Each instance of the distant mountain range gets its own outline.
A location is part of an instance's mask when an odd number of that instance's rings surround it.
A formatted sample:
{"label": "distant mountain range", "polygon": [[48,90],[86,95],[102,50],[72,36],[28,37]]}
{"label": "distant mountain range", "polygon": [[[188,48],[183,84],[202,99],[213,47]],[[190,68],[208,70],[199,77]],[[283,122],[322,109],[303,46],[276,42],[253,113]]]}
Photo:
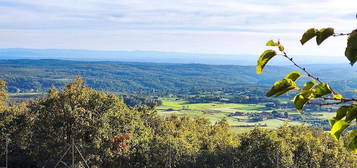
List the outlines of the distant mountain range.
{"label": "distant mountain range", "polygon": [[[12,49],[0,49],[0,59],[60,59],[65,60],[88,61],[112,61],[135,62],[169,63],[182,63],[186,64],[193,63],[217,65],[255,65],[261,51],[257,51],[257,55],[235,55],[213,54],[184,53],[172,52],[146,51],[109,51],[87,50],[78,50],[56,49],[30,49],[14,48]],[[325,57],[313,56],[309,57],[303,56],[294,56],[295,60],[303,64],[325,64],[348,63],[344,56],[338,57]],[[284,59],[273,59],[270,65],[289,65],[290,63]]]}

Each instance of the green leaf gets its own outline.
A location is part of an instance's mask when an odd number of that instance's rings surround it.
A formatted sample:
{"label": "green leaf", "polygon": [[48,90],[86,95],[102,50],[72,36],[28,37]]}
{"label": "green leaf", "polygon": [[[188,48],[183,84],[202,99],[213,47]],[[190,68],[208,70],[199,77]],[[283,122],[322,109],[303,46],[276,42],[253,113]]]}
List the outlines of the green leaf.
{"label": "green leaf", "polygon": [[290,79],[282,79],[284,80],[280,80],[276,82],[275,82],[271,89],[266,93],[266,96],[270,97],[271,96],[279,96],[287,92],[296,88],[296,85],[294,81]]}
{"label": "green leaf", "polygon": [[355,105],[351,105],[351,107],[347,110],[346,117],[345,121],[348,122],[350,122],[357,117],[357,106]]}
{"label": "green leaf", "polygon": [[322,28],[324,29],[320,29],[317,33],[316,41],[319,46],[325,39],[326,39],[334,34],[334,29],[332,28]]}
{"label": "green leaf", "polygon": [[331,132],[332,136],[336,139],[338,140],[340,137],[340,136],[347,127],[351,125],[347,122],[343,120],[338,120],[340,121],[335,122],[332,127]]}
{"label": "green leaf", "polygon": [[339,121],[335,119],[337,118],[334,117],[333,118],[329,120],[329,123],[332,128],[333,126],[336,122],[337,121]]}
{"label": "green leaf", "polygon": [[317,35],[317,31],[319,30],[312,28],[311,28],[307,30],[303,35],[300,41],[303,46],[307,41],[308,41]]}
{"label": "green leaf", "polygon": [[301,111],[306,103],[313,97],[313,92],[310,90],[305,90],[307,91],[303,91],[295,96],[292,101],[294,102],[295,108],[299,111]]}
{"label": "green leaf", "polygon": [[279,46],[280,44],[273,41],[274,40],[269,40],[266,44],[266,46]]}
{"label": "green leaf", "polygon": [[276,54],[277,56],[276,51],[272,50],[267,50],[263,52],[260,56],[257,62],[256,71],[257,74],[261,74],[265,66],[271,58],[273,58]]}
{"label": "green leaf", "polygon": [[294,72],[290,72],[285,78],[286,79],[291,79],[292,81],[296,81],[301,75],[302,74],[298,71],[292,71]]}
{"label": "green leaf", "polygon": [[323,83],[321,84],[320,84],[314,87],[316,88],[313,89],[315,97],[316,98],[318,98],[331,93],[332,92],[330,86],[328,84],[324,83]]}
{"label": "green leaf", "polygon": [[315,84],[315,83],[314,79],[313,81],[307,82],[304,84],[304,86],[303,90],[308,90],[312,88]]}
{"label": "green leaf", "polygon": [[334,93],[333,98],[338,99],[339,99],[339,100],[343,98],[344,97],[340,94],[335,94]]}
{"label": "green leaf", "polygon": [[282,51],[280,52],[284,51],[284,46],[280,45],[278,46],[279,50],[280,51]]}
{"label": "green leaf", "polygon": [[349,133],[348,138],[349,145],[348,146],[350,149],[351,150],[356,153],[357,153],[357,130],[353,130]]}
{"label": "green leaf", "polygon": [[352,32],[349,36],[347,42],[347,46],[345,51],[345,55],[348,59],[349,60],[351,65],[355,65],[354,64],[357,60],[357,32]]}
{"label": "green leaf", "polygon": [[347,112],[351,107],[352,106],[341,106],[336,112],[336,117],[333,119],[340,120],[346,116]]}

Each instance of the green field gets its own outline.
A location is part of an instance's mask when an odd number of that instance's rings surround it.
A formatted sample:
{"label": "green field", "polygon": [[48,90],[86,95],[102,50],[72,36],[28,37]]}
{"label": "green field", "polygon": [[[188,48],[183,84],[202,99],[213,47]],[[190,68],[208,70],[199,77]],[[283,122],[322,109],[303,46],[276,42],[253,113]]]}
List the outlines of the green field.
{"label": "green field", "polygon": [[[245,104],[223,103],[218,102],[214,103],[203,103],[191,104],[186,101],[181,99],[169,98],[161,98],[163,104],[157,108],[160,115],[165,116],[169,115],[174,114],[181,116],[188,116],[192,117],[197,116],[209,119],[211,121],[214,123],[224,118],[226,118],[229,123],[234,131],[239,132],[247,131],[255,126],[264,127],[270,129],[276,128],[280,126],[285,123],[292,124],[303,124],[300,122],[292,121],[285,119],[269,119],[262,121],[257,122],[253,122],[247,121],[248,117],[246,116],[233,116],[231,117],[227,116],[231,113],[240,112],[248,113],[265,112],[270,112],[273,110],[267,110],[264,104]],[[323,119],[327,118],[331,118],[335,113],[330,113],[318,112],[321,116],[317,117]],[[299,113],[291,109],[278,109],[278,111],[288,111],[289,114],[295,114]]]}

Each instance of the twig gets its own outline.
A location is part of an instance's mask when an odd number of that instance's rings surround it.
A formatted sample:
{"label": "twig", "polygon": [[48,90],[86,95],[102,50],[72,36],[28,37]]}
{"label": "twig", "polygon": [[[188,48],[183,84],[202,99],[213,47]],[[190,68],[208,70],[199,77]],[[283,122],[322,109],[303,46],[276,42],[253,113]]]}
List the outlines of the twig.
{"label": "twig", "polygon": [[334,100],[338,102],[334,102],[320,103],[310,102],[306,103],[309,104],[321,106],[332,105],[336,105],[345,103],[350,102],[357,102],[357,98],[341,98],[341,99],[326,97],[322,97],[322,98],[324,101],[329,100]]}
{"label": "twig", "polygon": [[299,65],[294,61],[292,57],[289,57],[285,51],[283,51],[283,55],[282,56],[286,58],[291,62],[297,67],[306,73],[308,77],[309,77],[319,82],[320,83],[324,83],[317,77],[316,77],[306,70],[306,68]]}
{"label": "twig", "polygon": [[357,29],[355,29],[350,33],[334,33],[333,35],[334,37],[339,36],[345,36],[350,35],[355,32],[357,32]]}
{"label": "twig", "polygon": [[[307,104],[311,104],[320,106],[331,105],[336,105],[349,102],[357,102],[357,98],[339,98],[321,97],[324,101],[329,100],[333,100],[338,102],[317,103],[308,101]],[[299,65],[294,61],[292,57],[289,57],[285,51],[282,51],[283,54],[277,54],[286,58],[291,62],[292,62],[294,66],[295,66],[306,73],[307,77],[309,77],[317,81],[318,83],[323,84],[323,82],[317,77],[311,74],[306,68]],[[340,36],[349,35],[352,33],[337,33],[332,36]],[[337,95],[339,93],[335,92],[332,88],[330,88],[333,95]],[[356,29],[351,32],[357,32],[357,29]]]}
{"label": "twig", "polygon": [[350,33],[336,33],[332,35],[334,36],[332,37],[341,36],[346,36],[352,34]]}
{"label": "twig", "polygon": [[308,102],[305,104],[310,104],[320,106],[336,105],[339,104],[346,103],[346,101],[337,101],[339,102],[334,102],[322,103]]}
{"label": "twig", "polygon": [[341,98],[341,99],[326,97],[322,97],[323,100],[335,100],[343,102],[351,102],[352,101],[357,102],[357,98]]}
{"label": "twig", "polygon": [[308,102],[306,103],[308,104],[322,106],[332,105],[336,105],[341,104],[346,102],[341,101],[339,102],[334,102],[322,103]]}
{"label": "twig", "polygon": [[[309,72],[306,69],[306,68],[299,65],[294,61],[292,57],[289,57],[285,51],[281,52],[284,54],[282,56],[286,58],[291,62],[297,67],[306,73],[308,77],[309,77],[317,81],[321,84],[323,83],[319,78],[313,75]],[[337,95],[339,93],[335,92],[331,87],[331,90],[333,95]]]}

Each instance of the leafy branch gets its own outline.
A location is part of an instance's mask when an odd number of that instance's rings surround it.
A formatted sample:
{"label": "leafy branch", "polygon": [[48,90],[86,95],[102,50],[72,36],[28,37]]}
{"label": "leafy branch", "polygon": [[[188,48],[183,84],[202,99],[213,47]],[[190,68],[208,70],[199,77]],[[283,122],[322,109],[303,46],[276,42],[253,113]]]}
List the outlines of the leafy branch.
{"label": "leafy branch", "polygon": [[[332,105],[337,105],[350,102],[357,102],[357,98],[344,98],[330,87],[329,84],[325,83],[315,76],[304,67],[297,64],[293,59],[294,58],[288,56],[283,45],[281,45],[280,41],[274,42],[273,40],[269,40],[266,44],[268,46],[277,47],[281,54],[277,54],[275,50],[270,49],[263,52],[258,59],[256,70],[257,74],[261,74],[265,66],[271,59],[277,55],[282,56],[290,61],[294,66],[303,71],[306,75],[312,79],[312,81],[306,82],[303,88],[299,88],[295,82],[302,76],[300,72],[294,71],[288,74],[281,80],[275,82],[270,90],[266,94],[267,97],[273,96],[277,97],[290,91],[295,90],[299,91],[292,100],[297,110],[301,111],[306,104],[319,105],[317,106]],[[316,43],[319,45],[328,38],[332,36],[334,37],[339,36],[348,36],[347,42],[347,46],[345,51],[345,55],[352,66],[357,60],[357,28],[350,33],[335,33],[332,27],[319,29],[309,28],[302,36],[300,41],[303,46],[308,41],[316,37]],[[343,132],[351,125],[353,120],[357,121],[357,104],[352,104],[348,105],[342,106],[337,110],[336,116],[330,120],[331,129],[331,133],[334,138],[338,140]],[[349,148],[357,153],[357,130],[352,130],[349,135]],[[326,101],[325,103],[318,103],[311,101],[315,99]],[[331,95],[331,97],[326,97],[327,95]],[[317,85],[315,81],[318,81]],[[333,102],[327,102],[329,101],[335,101]]]}

